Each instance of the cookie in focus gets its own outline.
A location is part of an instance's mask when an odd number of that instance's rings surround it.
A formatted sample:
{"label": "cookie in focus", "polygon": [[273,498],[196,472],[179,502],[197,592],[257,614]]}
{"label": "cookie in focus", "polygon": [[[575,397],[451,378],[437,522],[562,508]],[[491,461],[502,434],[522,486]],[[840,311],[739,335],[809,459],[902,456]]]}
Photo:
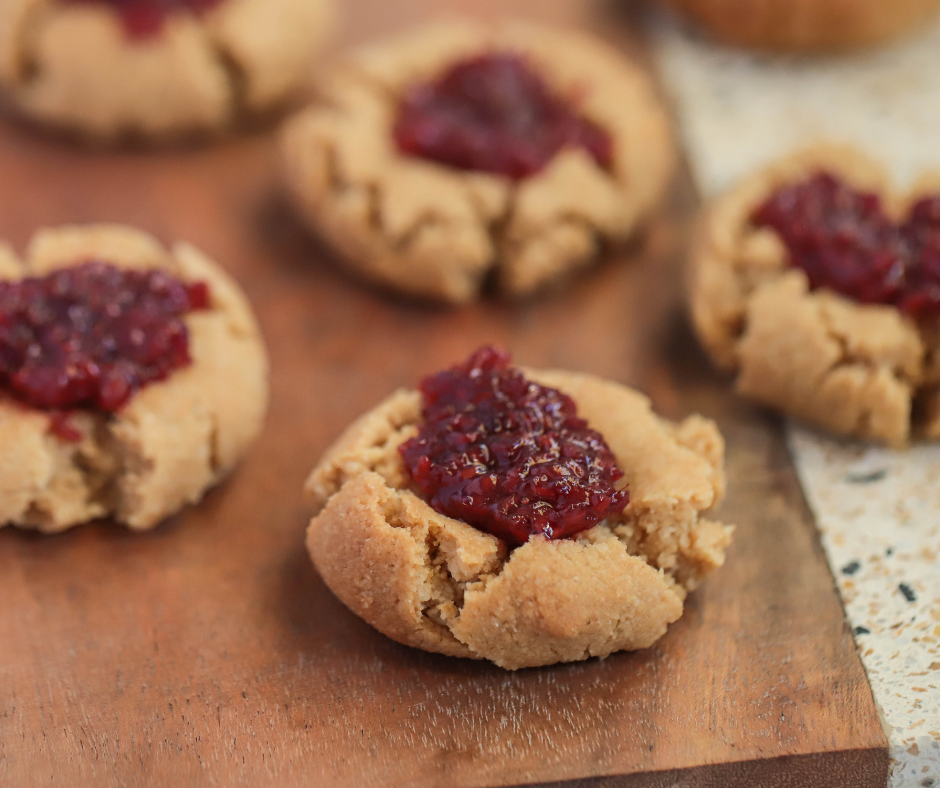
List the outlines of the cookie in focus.
{"label": "cookie in focus", "polygon": [[574,661],[652,645],[682,613],[685,596],[723,562],[733,528],[701,516],[724,497],[723,441],[713,422],[695,415],[676,425],[653,414],[647,398],[621,385],[578,373],[515,369],[504,352],[484,347],[462,364],[424,379],[420,391],[401,389],[353,424],[327,451],[307,481],[307,493],[318,510],[307,532],[307,548],[323,580],[347,607],[384,634],[404,644],[447,655],[490,660],[507,670]]}

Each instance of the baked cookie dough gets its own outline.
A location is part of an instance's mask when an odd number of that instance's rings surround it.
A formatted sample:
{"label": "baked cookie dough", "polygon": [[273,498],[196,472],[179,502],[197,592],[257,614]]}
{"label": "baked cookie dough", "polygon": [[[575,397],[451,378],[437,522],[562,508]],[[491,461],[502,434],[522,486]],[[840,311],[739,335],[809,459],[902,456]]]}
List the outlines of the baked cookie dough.
{"label": "baked cookie dough", "polygon": [[[286,179],[301,216],[362,276],[402,293],[454,303],[474,301],[490,278],[502,294],[524,296],[593,262],[607,244],[620,242],[632,235],[657,205],[667,185],[675,157],[667,117],[646,76],[615,51],[583,34],[518,24],[490,28],[468,24],[438,24],[358,52],[335,69],[322,85],[320,101],[289,122],[282,137]],[[582,145],[563,146],[541,171],[519,177],[453,166],[402,152],[394,135],[404,101],[474,59],[514,58],[525,65],[549,94],[609,137],[609,160],[603,165]]]}
{"label": "baked cookie dough", "polygon": [[925,22],[940,9],[940,0],[778,0],[664,0],[670,5],[690,15],[718,39],[734,44],[762,49],[808,51],[836,50],[879,43],[888,40]]}
{"label": "baked cookie dough", "polygon": [[307,532],[307,548],[322,578],[347,607],[384,634],[401,643],[445,655],[490,660],[507,670],[572,661],[650,646],[682,615],[684,598],[707,574],[722,564],[732,528],[701,516],[720,501],[724,493],[723,442],[713,422],[695,415],[676,425],[654,415],[645,396],[618,384],[573,372],[524,370],[528,380],[559,390],[574,400],[579,415],[604,437],[626,479],[629,504],[573,538],[551,540],[537,534],[518,546],[437,511],[426,502],[403,461],[399,448],[418,434],[422,418],[422,394],[401,389],[353,424],[328,450],[307,481],[306,492],[318,511]]}
{"label": "baked cookie dough", "polygon": [[186,504],[196,502],[232,469],[261,429],[267,402],[267,358],[250,306],[234,281],[216,264],[188,244],[178,244],[168,251],[148,234],[123,226],[96,225],[42,230],[34,236],[22,261],[9,247],[0,247],[0,281],[14,281],[43,276],[93,260],[106,261],[113,269],[168,272],[174,279],[201,287],[205,305],[183,315],[191,363],[171,372],[165,379],[146,384],[112,414],[94,408],[55,413],[25,405],[6,383],[0,389],[0,523],[54,533],[95,518],[110,516],[134,530],[147,530]]}
{"label": "baked cookie dough", "polygon": [[[912,238],[892,235],[911,221],[912,209],[922,200],[922,244],[933,244],[937,256],[940,244],[940,179],[924,178],[907,196],[894,192],[882,165],[852,147],[821,143],[776,162],[738,185],[706,209],[691,257],[688,288],[691,314],[699,338],[717,366],[736,373],[736,387],[741,394],[831,431],[903,446],[910,438],[913,424],[929,438],[940,437],[940,332],[936,307],[939,282],[917,284],[919,276],[931,273],[914,257],[900,278],[894,257],[887,258],[885,275],[872,270],[873,283],[855,283],[855,289],[916,284],[922,291],[892,296],[894,302],[878,303],[877,288],[861,301],[825,286],[811,287],[808,270],[796,265],[778,230],[756,225],[754,212],[782,189],[832,176],[857,194],[854,198],[880,220],[889,242],[904,248]],[[932,231],[927,212],[934,211]]]}
{"label": "baked cookie dough", "polygon": [[173,2],[150,0],[127,5],[107,0],[4,0],[0,5],[0,82],[21,112],[45,125],[64,129],[93,140],[110,141],[126,136],[159,139],[224,130],[244,115],[263,113],[283,103],[308,81],[310,60],[331,28],[332,0],[177,0]]}

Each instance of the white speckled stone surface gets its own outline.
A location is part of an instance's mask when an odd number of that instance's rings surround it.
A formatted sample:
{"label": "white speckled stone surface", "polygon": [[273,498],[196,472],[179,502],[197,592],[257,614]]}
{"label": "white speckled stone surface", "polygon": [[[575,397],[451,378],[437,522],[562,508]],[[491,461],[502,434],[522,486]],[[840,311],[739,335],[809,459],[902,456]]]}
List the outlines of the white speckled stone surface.
{"label": "white speckled stone surface", "polygon": [[[919,445],[904,453],[833,439],[792,424],[788,428],[791,451],[846,608],[892,747],[891,788],[940,788],[940,445]],[[885,159],[902,185],[926,169],[940,170],[940,23],[893,47],[841,58],[803,58],[756,56],[708,44],[665,17],[652,22],[659,65],[679,119],[693,173],[704,196],[714,195],[761,164],[819,137],[851,140]]]}
{"label": "white speckled stone surface", "polygon": [[803,427],[791,426],[788,439],[809,504],[816,514],[818,527],[876,698],[883,712],[895,760],[892,776],[893,786],[940,786],[940,558],[940,445],[919,445],[901,452],[828,438]]}

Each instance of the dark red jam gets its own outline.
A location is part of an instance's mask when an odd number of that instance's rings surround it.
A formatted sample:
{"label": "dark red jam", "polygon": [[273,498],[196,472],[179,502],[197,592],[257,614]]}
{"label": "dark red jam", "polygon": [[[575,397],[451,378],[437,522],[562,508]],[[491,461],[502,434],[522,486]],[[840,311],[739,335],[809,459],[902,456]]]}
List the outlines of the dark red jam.
{"label": "dark red jam", "polygon": [[805,180],[785,186],[776,192],[753,213],[752,221],[756,226],[772,228],[789,250],[791,264],[805,270],[812,288],[827,288],[863,303],[890,304],[918,319],[940,315],[940,195],[928,197],[915,204],[904,221],[899,225],[886,214],[878,195],[856,190],[832,174],[820,172]]}
{"label": "dark red jam", "polygon": [[400,451],[409,472],[432,507],[439,512],[472,525],[513,545],[523,544],[534,534],[554,539],[570,537],[588,529],[606,517],[621,512],[629,501],[629,493],[614,486],[624,476],[604,438],[577,415],[575,403],[560,391],[531,382],[509,364],[510,358],[507,352],[485,346],[462,364],[422,380],[423,421],[419,434],[402,445]]}
{"label": "dark red jam", "polygon": [[168,16],[177,13],[186,12],[198,15],[204,13],[219,4],[222,0],[59,0],[69,4],[106,4],[112,6],[120,15],[128,35],[134,38],[148,38],[160,34]]}
{"label": "dark red jam", "polygon": [[509,53],[489,53],[457,63],[435,82],[414,85],[406,94],[401,104],[394,134],[399,149],[403,152],[461,169],[489,172],[520,179],[541,171],[562,148],[582,147],[603,167],[610,167],[613,153],[612,140],[605,130],[576,113],[569,102],[554,94],[523,57]]}
{"label": "dark red jam", "polygon": [[[121,269],[102,262],[88,262],[75,267],[17,281],[0,281],[0,386],[26,405],[53,412],[87,408],[111,413],[121,408],[137,390],[149,383],[167,378],[174,371],[191,363],[187,328],[182,318],[188,312],[209,306],[209,290],[205,283],[186,284],[159,270],[140,271]],[[70,426],[58,416],[53,419],[53,432],[67,439]]]}

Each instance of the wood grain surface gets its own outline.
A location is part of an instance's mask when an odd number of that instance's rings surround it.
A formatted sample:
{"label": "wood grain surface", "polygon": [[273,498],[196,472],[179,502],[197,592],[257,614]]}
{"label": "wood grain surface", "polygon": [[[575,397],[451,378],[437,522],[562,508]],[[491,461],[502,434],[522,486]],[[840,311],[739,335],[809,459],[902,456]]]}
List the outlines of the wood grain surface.
{"label": "wood grain surface", "polygon": [[[703,359],[686,327],[679,296],[680,268],[696,200],[684,178],[644,241],[562,291],[520,306],[492,302],[456,311],[398,302],[347,277],[291,217],[280,194],[270,129],[204,148],[150,154],[88,152],[5,121],[0,128],[0,234],[21,248],[36,226],[105,219],[140,225],[168,241],[187,238],[211,254],[242,282],[258,311],[273,359],[272,407],[262,439],[235,475],[201,503],[143,536],[101,522],[55,537],[0,530],[0,786],[466,786],[885,786],[888,746],[776,421],[736,398]],[[302,547],[309,514],[299,493],[306,473],[345,424],[393,390],[487,342],[506,344],[521,363],[589,371],[650,392],[660,412],[675,418],[696,410],[717,419],[728,440],[729,496],[720,517],[739,526],[727,565],[690,598],[685,615],[654,648],[601,661],[508,673],[489,665],[434,656],[396,645],[348,613],[319,580]],[[407,25],[435,8],[492,14],[508,5],[500,1],[443,3],[432,0],[346,0],[345,39],[361,38]],[[616,8],[571,0],[531,0],[513,5],[517,13],[589,26],[635,50],[629,22]]]}

